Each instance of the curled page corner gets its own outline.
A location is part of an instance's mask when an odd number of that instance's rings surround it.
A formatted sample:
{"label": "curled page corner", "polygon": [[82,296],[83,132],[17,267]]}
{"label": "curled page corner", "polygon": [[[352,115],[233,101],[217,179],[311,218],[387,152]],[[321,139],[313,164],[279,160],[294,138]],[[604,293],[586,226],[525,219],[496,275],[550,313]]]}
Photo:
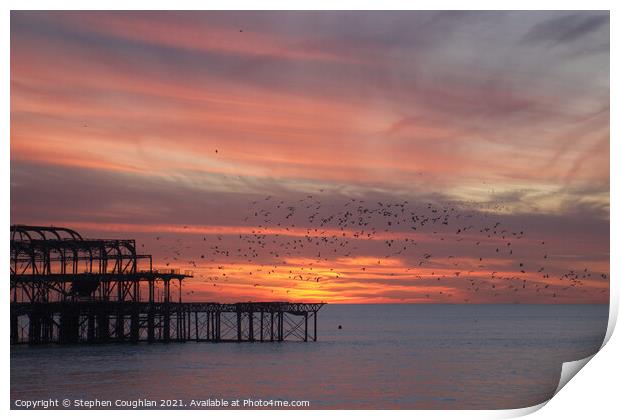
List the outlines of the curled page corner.
{"label": "curled page corner", "polygon": [[617,320],[618,310],[618,305],[615,304],[610,300],[608,325],[605,337],[601,346],[597,352],[585,358],[578,360],[566,362],[563,363],[560,379],[557,387],[554,393],[554,396],[589,362],[608,342],[614,332]]}
{"label": "curled page corner", "polygon": [[605,346],[611,337],[615,329],[616,324],[618,315],[618,296],[610,296],[609,311],[608,325],[605,337],[601,346],[601,348]]}
{"label": "curled page corner", "polygon": [[567,362],[563,363],[562,368],[560,379],[557,387],[554,393],[554,397],[584,366],[595,356],[596,352],[595,354],[579,360]]}
{"label": "curled page corner", "polygon": [[548,400],[541,403],[531,406],[517,409],[501,410],[496,418],[507,419],[512,418],[523,417],[531,414],[539,410],[547,404],[549,400]]}
{"label": "curled page corner", "polygon": [[554,397],[590,360],[607,344],[615,329],[618,313],[618,307],[616,299],[610,299],[608,325],[605,337],[601,346],[597,352],[583,359],[563,363],[560,379],[557,387],[554,393]]}

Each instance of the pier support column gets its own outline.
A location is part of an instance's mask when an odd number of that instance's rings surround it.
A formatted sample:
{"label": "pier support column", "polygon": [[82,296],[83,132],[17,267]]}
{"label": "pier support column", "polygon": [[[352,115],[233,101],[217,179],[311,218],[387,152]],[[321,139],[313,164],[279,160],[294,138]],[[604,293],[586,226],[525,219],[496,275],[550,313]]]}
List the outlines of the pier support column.
{"label": "pier support column", "polygon": [[210,312],[208,309],[206,312],[206,336],[207,340],[211,340],[211,319]]}
{"label": "pier support column", "polygon": [[163,341],[165,342],[169,342],[170,340],[170,313],[168,305],[165,305],[163,317]]}
{"label": "pier support column", "polygon": [[41,321],[39,313],[35,312],[29,315],[29,327],[28,336],[29,334],[28,340],[29,344],[39,344],[41,335]]}
{"label": "pier support column", "polygon": [[95,341],[96,337],[95,324],[95,316],[92,312],[88,314],[87,333],[87,342],[91,343]]}
{"label": "pier support column", "polygon": [[19,342],[18,323],[18,317],[15,313],[11,313],[10,318],[10,330],[11,344],[16,344]]}
{"label": "pier support column", "polygon": [[187,326],[185,339],[187,340],[191,340],[191,333],[192,313],[189,307],[188,307],[186,311],[186,324]]}
{"label": "pier support column", "polygon": [[164,302],[168,303],[170,300],[170,280],[166,279],[165,278],[163,282],[164,290]]}
{"label": "pier support column", "polygon": [[211,315],[211,335],[212,341],[216,341],[216,312],[212,312]]}
{"label": "pier support column", "polygon": [[153,306],[155,301],[155,282],[152,280],[148,280],[148,302],[149,304],[147,316],[147,342],[155,342],[155,324],[154,319],[155,315]]}
{"label": "pier support column", "polygon": [[284,337],[284,313],[280,311],[278,314],[278,341],[283,341]]}
{"label": "pier support column", "polygon": [[176,334],[176,339],[177,341],[180,337],[181,333],[180,314],[181,313],[177,312],[175,318],[175,322],[176,328],[175,326]]}
{"label": "pier support column", "polygon": [[249,326],[249,341],[252,342],[254,341],[254,332],[253,323],[254,321],[253,312],[249,311],[251,312],[248,312]]}
{"label": "pier support column", "polygon": [[240,310],[237,310],[237,340],[239,343],[242,339],[242,330],[241,326],[242,320],[242,315]]}
{"label": "pier support column", "polygon": [[186,327],[185,312],[181,307],[177,313],[178,324],[177,331],[177,339],[181,341],[185,341]]}
{"label": "pier support column", "polygon": [[155,315],[154,313],[154,309],[151,304],[149,307],[147,317],[147,338],[148,342],[154,342],[155,340],[155,324],[154,319]]}
{"label": "pier support column", "polygon": [[313,312],[314,330],[313,341],[317,341],[317,311],[315,311]]}
{"label": "pier support column", "polygon": [[164,278],[163,283],[163,301],[164,299],[163,308],[163,342],[170,342],[170,308],[169,304],[170,298],[170,280]]}
{"label": "pier support column", "polygon": [[304,315],[304,320],[305,324],[304,331],[304,342],[307,342],[308,340],[308,312],[305,312]]}
{"label": "pier support column", "polygon": [[215,324],[215,328],[216,340],[218,343],[221,339],[221,314],[218,310],[216,313]]}
{"label": "pier support column", "polygon": [[45,316],[43,319],[43,328],[42,343],[47,344],[53,342],[53,328],[52,315],[51,313],[46,311]]}
{"label": "pier support column", "polygon": [[153,280],[149,280],[148,283],[149,302],[150,303],[152,304],[155,300],[154,287],[154,282]]}
{"label": "pier support column", "polygon": [[79,313],[77,309],[73,308],[66,307],[61,310],[60,317],[59,340],[61,344],[73,344],[79,342]]}
{"label": "pier support column", "polygon": [[130,321],[130,338],[133,343],[137,343],[139,340],[140,324],[139,313],[139,309],[135,304],[132,309]]}
{"label": "pier support column", "polygon": [[108,342],[110,334],[109,315],[107,312],[103,311],[98,314],[97,318],[97,323],[98,330],[97,332],[99,342]]}
{"label": "pier support column", "polygon": [[124,341],[125,337],[125,315],[122,309],[117,312],[116,325],[116,336],[115,338],[119,341]]}
{"label": "pier support column", "polygon": [[197,309],[194,313],[195,331],[195,340],[198,341],[199,341],[199,329],[198,316],[198,312]]}
{"label": "pier support column", "polygon": [[273,310],[270,314],[270,341],[274,342],[274,315]]}
{"label": "pier support column", "polygon": [[184,321],[184,340],[186,340],[190,339],[191,333],[191,313],[188,309],[183,311]]}

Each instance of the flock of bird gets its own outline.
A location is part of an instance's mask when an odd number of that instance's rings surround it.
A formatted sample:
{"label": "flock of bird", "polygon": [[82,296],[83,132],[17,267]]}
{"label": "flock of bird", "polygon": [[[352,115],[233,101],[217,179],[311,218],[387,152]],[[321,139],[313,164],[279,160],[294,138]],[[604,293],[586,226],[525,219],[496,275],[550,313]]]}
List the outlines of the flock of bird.
{"label": "flock of bird", "polygon": [[[451,288],[464,286],[469,294],[478,293],[494,296],[531,289],[550,298],[556,298],[563,290],[581,288],[583,293],[592,293],[591,289],[583,287],[585,281],[595,278],[607,279],[607,274],[594,272],[584,267],[560,273],[558,267],[553,265],[547,242],[519,227],[510,226],[510,220],[502,220],[500,204],[484,209],[463,204],[411,203],[407,201],[389,201],[343,198],[336,203],[332,200],[321,200],[321,194],[309,194],[289,202],[270,195],[250,203],[248,213],[241,224],[247,227],[247,233],[202,236],[202,246],[198,254],[188,259],[186,255],[196,251],[196,245],[187,245],[182,238],[176,238],[165,248],[169,255],[167,265],[183,262],[197,268],[206,268],[208,273],[199,275],[200,281],[223,288],[231,277],[245,279],[249,286],[272,288],[275,280],[286,281],[288,294],[299,282],[311,283],[317,288],[347,279],[359,279],[368,275],[424,281],[428,288],[420,295],[425,298],[452,297]],[[431,280],[436,286],[449,283],[449,287],[432,287]]]}

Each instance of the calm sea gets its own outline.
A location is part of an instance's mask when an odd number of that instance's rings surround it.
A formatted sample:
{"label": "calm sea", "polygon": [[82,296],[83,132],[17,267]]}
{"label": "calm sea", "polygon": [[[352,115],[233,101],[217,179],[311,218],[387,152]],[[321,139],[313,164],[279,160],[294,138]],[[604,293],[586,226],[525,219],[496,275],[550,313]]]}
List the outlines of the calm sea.
{"label": "calm sea", "polygon": [[551,397],[558,383],[562,362],[585,358],[598,350],[607,331],[608,305],[326,305],[319,313],[319,342],[251,343],[205,343],[80,346],[11,347],[11,400],[59,398],[94,400],[181,399],[186,403],[193,399],[307,400],[314,409],[342,408],[397,409],[492,409],[525,407],[540,403]]}

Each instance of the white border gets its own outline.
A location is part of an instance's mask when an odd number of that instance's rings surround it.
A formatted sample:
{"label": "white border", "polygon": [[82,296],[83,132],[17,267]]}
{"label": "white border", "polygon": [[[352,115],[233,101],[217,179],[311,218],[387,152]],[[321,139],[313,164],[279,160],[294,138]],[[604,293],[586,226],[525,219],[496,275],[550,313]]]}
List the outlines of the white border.
{"label": "white border", "polygon": [[[539,0],[505,1],[500,3],[486,0],[423,2],[413,2],[400,0],[384,0],[380,2],[364,0],[332,1],[323,0],[290,2],[267,0],[221,2],[188,0],[163,1],[159,0],[145,1],[96,0],[86,3],[73,0],[60,0],[52,3],[48,1],[11,1],[3,3],[0,24],[2,47],[0,70],[2,77],[2,121],[1,184],[3,200],[1,210],[3,227],[9,226],[10,166],[9,152],[10,98],[9,87],[10,9],[117,9],[121,10],[138,9],[178,10],[189,9],[251,9],[332,10],[336,9],[395,10],[414,9],[425,10],[448,9],[483,10],[491,9],[536,10],[560,9],[581,10],[611,10],[611,74],[618,70],[616,48],[617,44],[614,2],[593,0],[585,2],[571,1],[543,1]],[[207,412],[200,411],[182,412],[183,416],[198,418],[220,415],[235,418],[253,416],[277,419],[293,416],[302,420],[320,415],[329,417],[352,416],[363,419],[379,416],[388,416],[398,418],[470,418],[474,419],[514,417],[536,412],[533,417],[543,419],[556,418],[581,419],[585,416],[598,419],[613,418],[617,415],[618,388],[615,387],[619,370],[618,358],[620,343],[617,337],[609,339],[617,318],[619,295],[615,274],[618,268],[617,239],[620,233],[616,218],[612,216],[610,253],[611,257],[610,277],[612,281],[610,313],[610,325],[604,350],[595,356],[579,375],[579,379],[572,381],[541,410],[536,411],[544,405],[518,410],[490,411],[320,411],[298,411],[294,413],[270,410],[251,412],[245,411]],[[0,327],[3,340],[2,391],[5,396],[0,403],[4,412],[9,410],[9,377],[10,367],[8,330],[6,321]],[[620,169],[616,165],[620,151],[616,142],[612,141],[610,156],[616,157],[611,166],[611,213],[618,213],[618,177]],[[43,415],[51,419],[84,417],[84,412],[57,411],[44,413],[31,411],[11,411],[10,415],[16,418],[34,418]],[[157,419],[181,414],[164,411],[132,411],[131,416]],[[91,411],[88,416],[97,419],[121,414],[98,411]],[[9,255],[9,242],[5,240],[0,243],[2,255]],[[2,315],[6,320],[9,316],[8,299],[2,306]],[[614,115],[616,96],[612,88],[610,115]],[[9,269],[7,261],[0,259],[3,273],[8,274]],[[613,117],[611,117],[612,140],[616,132]]]}

